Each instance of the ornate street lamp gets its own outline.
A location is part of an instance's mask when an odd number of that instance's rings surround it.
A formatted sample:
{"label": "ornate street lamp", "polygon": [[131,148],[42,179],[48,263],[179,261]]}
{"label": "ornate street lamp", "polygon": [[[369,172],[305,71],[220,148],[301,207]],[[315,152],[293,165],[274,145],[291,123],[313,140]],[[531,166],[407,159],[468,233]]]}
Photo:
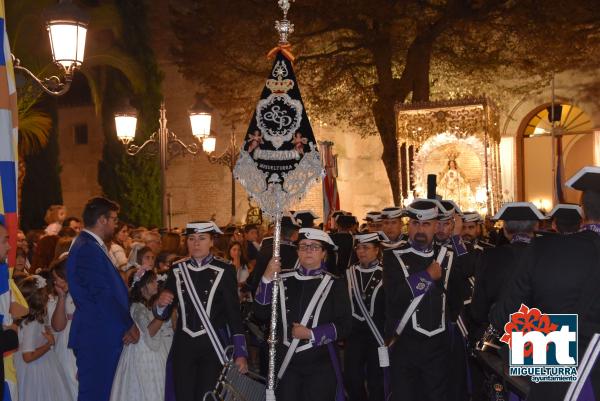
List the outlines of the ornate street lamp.
{"label": "ornate street lamp", "polygon": [[[159,129],[155,132],[141,145],[133,144],[137,123],[137,112],[130,106],[124,106],[114,115],[117,137],[126,147],[127,154],[133,157],[145,149],[151,154],[158,154],[160,158],[162,194],[162,225],[171,228],[171,222],[168,204],[169,195],[166,191],[166,172],[169,160],[179,155],[189,154],[196,155],[202,150],[207,156],[210,163],[229,166],[231,173],[239,155],[233,131],[230,144],[225,152],[219,156],[213,156],[216,146],[216,137],[211,134],[211,115],[206,107],[199,108],[197,103],[189,112],[189,116],[193,134],[198,143],[185,144],[176,134],[167,128],[166,109],[163,101],[160,108]],[[232,217],[235,213],[235,182],[232,174]]]}
{"label": "ornate street lamp", "polygon": [[25,67],[20,65],[20,60],[13,55],[14,69],[24,72],[38,84],[44,92],[54,96],[61,96],[69,90],[74,72],[81,67],[84,60],[85,46],[89,18],[87,14],[68,0],[61,0],[58,4],[46,10],[46,26],[49,36],[53,60],[64,78],[53,76],[46,78],[39,78]]}

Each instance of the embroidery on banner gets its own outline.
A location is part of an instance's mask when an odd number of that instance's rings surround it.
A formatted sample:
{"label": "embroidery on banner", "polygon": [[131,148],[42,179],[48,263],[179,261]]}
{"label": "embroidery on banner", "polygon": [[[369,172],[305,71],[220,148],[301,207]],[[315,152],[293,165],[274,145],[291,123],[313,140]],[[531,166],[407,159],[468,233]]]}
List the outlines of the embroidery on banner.
{"label": "embroidery on banner", "polygon": [[[265,99],[259,100],[256,110],[256,119],[257,125],[262,134],[262,138],[272,143],[275,149],[279,149],[284,143],[290,141],[301,125],[303,107],[301,102],[297,99],[293,99],[286,93],[294,87],[294,82],[289,79],[283,79],[288,76],[287,67],[283,61],[277,61],[273,69],[273,74],[277,79],[271,79],[267,80],[266,86],[272,93]],[[255,141],[254,137],[249,140]]]}

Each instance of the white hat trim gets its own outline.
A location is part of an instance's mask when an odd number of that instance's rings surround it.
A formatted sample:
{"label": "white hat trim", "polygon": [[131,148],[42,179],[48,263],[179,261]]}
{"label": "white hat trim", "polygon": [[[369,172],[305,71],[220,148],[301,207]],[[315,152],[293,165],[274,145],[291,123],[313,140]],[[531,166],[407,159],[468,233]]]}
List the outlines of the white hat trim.
{"label": "white hat trim", "polygon": [[532,210],[539,220],[546,220],[548,216],[544,216],[534,204],[530,202],[511,202],[509,203],[505,203],[492,219],[493,220],[500,220],[500,216],[510,207],[528,207]]}
{"label": "white hat trim", "polygon": [[565,186],[571,188],[573,188],[573,186],[581,177],[587,173],[589,173],[600,174],[600,167],[596,166],[587,166],[585,167],[584,167],[580,170],[578,172],[565,182]]}
{"label": "white hat trim", "polygon": [[336,245],[328,234],[323,231],[318,229],[308,228],[302,228],[298,231],[300,235],[304,235],[305,238],[311,240],[323,241],[331,245],[336,249],[338,249]]}
{"label": "white hat trim", "polygon": [[420,202],[427,202],[431,203],[435,205],[435,207],[428,209],[424,209],[424,210],[412,208],[411,205],[406,207],[406,211],[410,212],[415,215],[416,215],[418,220],[430,220],[438,218],[441,213],[441,211],[445,210],[438,200],[428,199],[424,199],[420,198],[414,200],[413,203]]}
{"label": "white hat trim", "polygon": [[389,219],[398,218],[402,217],[404,213],[404,209],[400,208],[398,208],[394,209],[380,212],[383,217],[384,216]]}
{"label": "white hat trim", "polygon": [[583,213],[582,209],[579,205],[571,204],[558,204],[548,213],[548,217],[550,217],[554,215],[559,209],[571,209],[577,211],[579,215],[583,218]]}
{"label": "white hat trim", "polygon": [[374,241],[381,241],[381,239],[378,233],[368,233],[364,234],[358,234],[354,236],[355,241],[358,243],[370,243]]}
{"label": "white hat trim", "polygon": [[191,229],[198,233],[215,232],[219,234],[223,234],[223,233],[215,223],[211,221],[211,222],[189,223],[186,225],[186,229]]}
{"label": "white hat trim", "polygon": [[478,222],[482,220],[481,215],[480,217],[479,213],[474,212],[472,213],[464,213],[462,216],[464,222]]}

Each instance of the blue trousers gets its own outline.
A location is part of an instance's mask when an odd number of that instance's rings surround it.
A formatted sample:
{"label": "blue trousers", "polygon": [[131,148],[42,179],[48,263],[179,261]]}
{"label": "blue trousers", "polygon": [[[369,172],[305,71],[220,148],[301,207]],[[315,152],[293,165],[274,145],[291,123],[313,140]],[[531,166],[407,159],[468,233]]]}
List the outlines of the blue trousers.
{"label": "blue trousers", "polygon": [[122,347],[116,347],[106,348],[98,346],[94,347],[79,349],[75,350],[76,361],[77,365],[79,386],[78,401],[109,401],[113,382],[119,359],[122,351]]}

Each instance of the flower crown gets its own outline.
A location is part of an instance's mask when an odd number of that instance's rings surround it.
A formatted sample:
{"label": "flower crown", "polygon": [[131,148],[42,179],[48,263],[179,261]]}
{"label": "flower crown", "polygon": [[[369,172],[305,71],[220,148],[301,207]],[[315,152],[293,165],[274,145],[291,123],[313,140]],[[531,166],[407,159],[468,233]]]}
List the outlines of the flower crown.
{"label": "flower crown", "polygon": [[41,289],[46,287],[47,285],[47,280],[43,277],[39,275],[32,275],[31,277],[35,279],[36,290],[37,289]]}

